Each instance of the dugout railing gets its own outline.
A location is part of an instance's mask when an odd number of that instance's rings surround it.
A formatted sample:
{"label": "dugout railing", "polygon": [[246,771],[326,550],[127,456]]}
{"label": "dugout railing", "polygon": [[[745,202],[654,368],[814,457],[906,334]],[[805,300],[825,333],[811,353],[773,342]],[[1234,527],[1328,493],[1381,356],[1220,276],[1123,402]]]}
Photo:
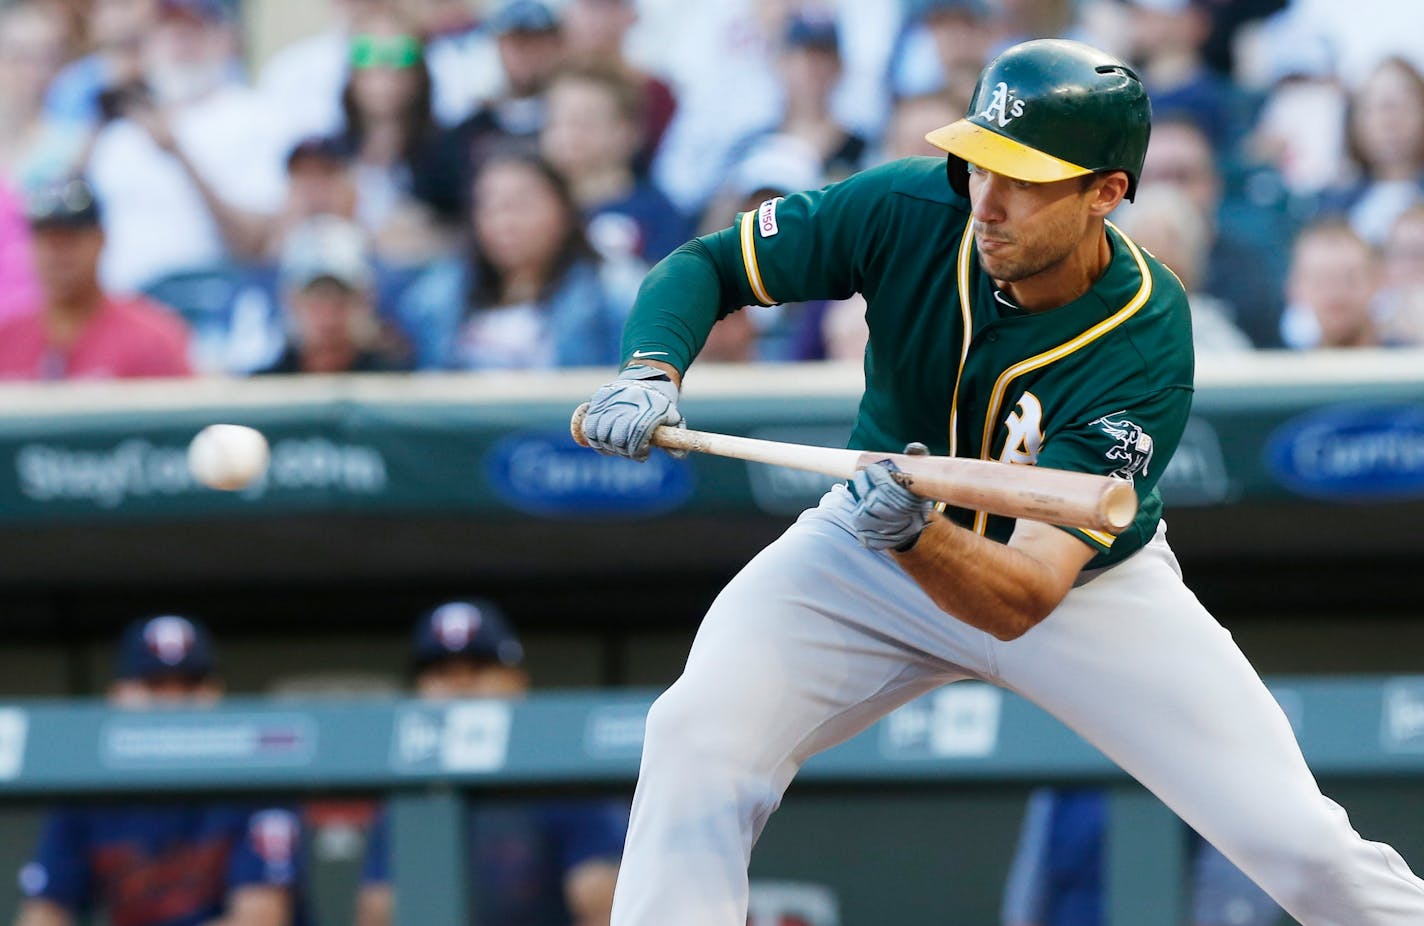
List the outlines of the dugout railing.
{"label": "dugout railing", "polygon": [[[298,702],[240,699],[202,710],[120,711],[92,702],[20,701],[0,706],[0,798],[10,803],[99,798],[173,797],[261,792],[315,796],[354,792],[384,794],[390,799],[397,926],[463,926],[468,920],[462,819],[465,802],[488,792],[506,795],[553,789],[625,790],[635,778],[650,691],[541,693],[519,701],[354,701]],[[1181,926],[1186,909],[1187,855],[1181,822],[1086,743],[1032,704],[985,684],[959,683],[929,694],[889,715],[864,733],[808,762],[794,788],[1019,787],[1039,783],[1102,783],[1111,793],[1107,874],[1110,887],[1110,926]],[[1306,756],[1322,781],[1424,780],[1424,676],[1273,678],[1271,688],[1298,732]]]}

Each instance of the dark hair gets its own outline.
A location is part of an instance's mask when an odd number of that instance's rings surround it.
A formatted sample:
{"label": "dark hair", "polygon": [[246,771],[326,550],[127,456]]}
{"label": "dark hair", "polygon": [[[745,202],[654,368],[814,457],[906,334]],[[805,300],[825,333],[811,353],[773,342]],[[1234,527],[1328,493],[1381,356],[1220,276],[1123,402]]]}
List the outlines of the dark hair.
{"label": "dark hair", "polygon": [[[433,106],[433,80],[424,51],[424,43],[421,39],[421,56],[411,67],[416,79],[416,86],[413,98],[409,101],[402,119],[402,157],[409,162],[429,138],[437,131]],[[359,151],[367,129],[356,101],[355,84],[357,75],[353,68],[349,74],[341,96],[341,105],[345,120],[342,138],[353,152]]]}
{"label": "dark hair", "polygon": [[[1367,179],[1373,179],[1372,167],[1360,143],[1356,126],[1357,112],[1363,89],[1357,88],[1349,97],[1346,107],[1345,138],[1347,154]],[[1408,60],[1396,54],[1380,60],[1372,70],[1367,81],[1386,69],[1397,69],[1404,74],[1413,88],[1418,105],[1424,106],[1424,75]],[[1424,136],[1416,140],[1415,160],[1424,166]]]}
{"label": "dark hair", "polygon": [[479,207],[478,196],[475,191],[482,176],[494,167],[511,164],[524,167],[540,177],[559,202],[565,221],[565,231],[537,298],[548,299],[574,264],[598,259],[597,253],[587,238],[583,213],[564,177],[538,154],[516,147],[491,153],[479,162],[470,180],[470,265],[474,272],[466,309],[467,313],[497,303],[504,286],[503,275],[484,252],[472,215]]}

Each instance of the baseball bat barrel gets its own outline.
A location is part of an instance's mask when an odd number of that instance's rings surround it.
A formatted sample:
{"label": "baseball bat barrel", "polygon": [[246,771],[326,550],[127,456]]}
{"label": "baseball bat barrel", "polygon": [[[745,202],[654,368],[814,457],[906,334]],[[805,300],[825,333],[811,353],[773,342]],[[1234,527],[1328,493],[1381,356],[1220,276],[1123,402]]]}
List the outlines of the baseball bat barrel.
{"label": "baseball bat barrel", "polygon": [[[922,456],[803,445],[662,426],[655,430],[651,443],[664,449],[681,450],[787,467],[847,479],[870,463],[892,461],[900,470],[895,479],[918,495],[961,508],[1014,518],[1024,518],[1063,526],[1117,533],[1129,527],[1137,511],[1137,497],[1131,483],[1110,477],[956,457]],[[575,441],[587,447],[582,428],[587,403],[576,408],[570,426]]]}

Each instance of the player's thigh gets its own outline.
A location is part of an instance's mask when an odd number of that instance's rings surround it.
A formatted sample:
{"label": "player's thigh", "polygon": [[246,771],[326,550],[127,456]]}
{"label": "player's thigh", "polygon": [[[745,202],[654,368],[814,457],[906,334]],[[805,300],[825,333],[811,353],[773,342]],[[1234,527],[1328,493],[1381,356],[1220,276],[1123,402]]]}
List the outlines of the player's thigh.
{"label": "player's thigh", "polygon": [[1056,612],[1019,640],[996,647],[1002,681],[1051,712],[1154,791],[1208,839],[1231,839],[1247,829],[1270,830],[1282,807],[1299,806],[1318,797],[1318,789],[1303,760],[1286,717],[1232,639],[1181,582],[1166,547],[1149,547],[1121,566],[1074,590]]}
{"label": "player's thigh", "polygon": [[699,629],[682,676],[659,701],[649,728],[689,730],[720,739],[719,749],[740,751],[757,764],[797,761],[854,734],[880,716],[925,691],[966,675],[962,670],[920,650],[903,638],[914,635],[908,628],[927,617],[912,615],[884,587],[899,571],[888,560],[881,562],[833,524],[802,520],[755,558],[720,593]]}

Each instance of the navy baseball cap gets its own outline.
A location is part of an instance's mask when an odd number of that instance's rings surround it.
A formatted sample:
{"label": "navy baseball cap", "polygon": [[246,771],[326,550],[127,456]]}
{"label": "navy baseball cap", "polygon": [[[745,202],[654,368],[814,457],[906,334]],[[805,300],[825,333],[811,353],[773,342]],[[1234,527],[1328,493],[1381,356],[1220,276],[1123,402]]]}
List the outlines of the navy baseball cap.
{"label": "navy baseball cap", "polygon": [[497,606],[486,600],[472,599],[443,603],[422,616],[416,627],[413,639],[413,659],[417,669],[451,657],[490,662],[510,667],[521,665],[525,650],[504,614]]}
{"label": "navy baseball cap", "polygon": [[836,21],[832,17],[808,12],[796,14],[789,18],[784,35],[784,45],[789,48],[810,48],[835,52],[839,52],[839,39]]}
{"label": "navy baseball cap", "polygon": [[557,31],[559,27],[558,19],[550,6],[540,0],[509,0],[493,13],[488,22],[489,29],[497,36],[518,32],[529,33],[544,33]]}
{"label": "navy baseball cap", "polygon": [[34,228],[55,227],[69,227],[74,228],[98,226],[101,221],[100,208],[94,191],[83,178],[73,177],[57,182],[48,184],[26,191],[24,198],[24,208],[26,221]]}
{"label": "navy baseball cap", "polygon": [[287,153],[286,166],[289,171],[300,161],[308,159],[317,160],[340,164],[349,164],[355,155],[351,147],[343,138],[335,136],[306,136],[296,142]]}
{"label": "navy baseball cap", "polygon": [[216,671],[215,652],[210,634],[201,624],[178,615],[163,615],[135,621],[126,628],[120,640],[116,663],[116,678],[127,680],[148,680],[174,676],[207,677]]}

